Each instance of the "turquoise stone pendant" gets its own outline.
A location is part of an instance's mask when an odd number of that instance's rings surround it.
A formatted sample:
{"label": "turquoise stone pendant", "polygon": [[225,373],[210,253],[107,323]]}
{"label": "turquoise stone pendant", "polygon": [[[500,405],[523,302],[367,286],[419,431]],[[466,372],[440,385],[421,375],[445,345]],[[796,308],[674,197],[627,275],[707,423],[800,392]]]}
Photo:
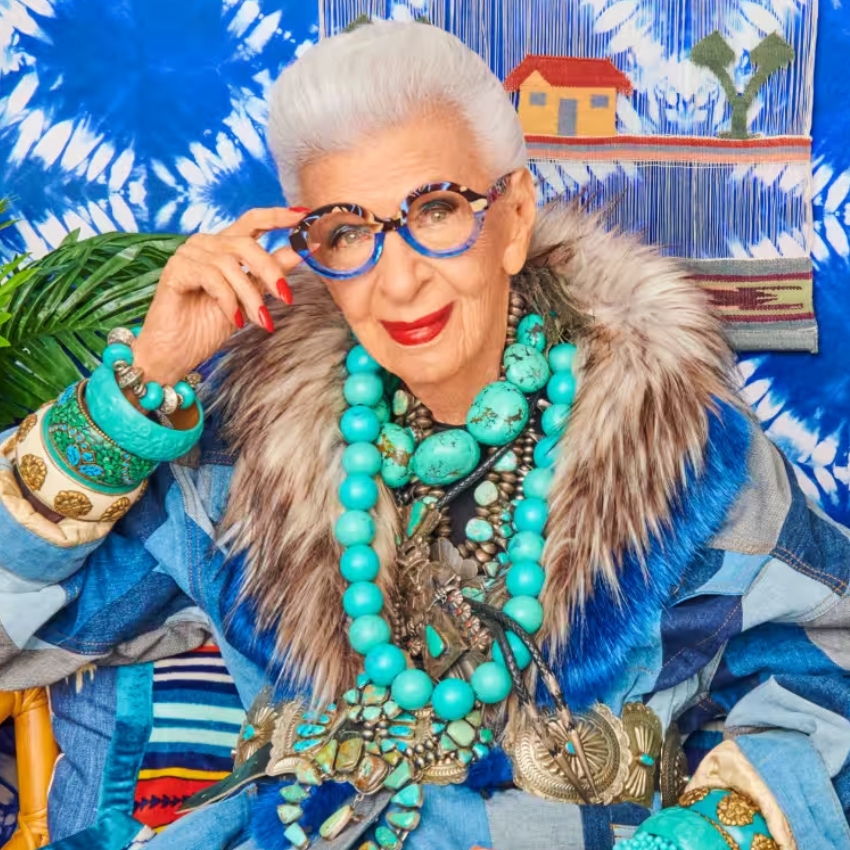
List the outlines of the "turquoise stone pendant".
{"label": "turquoise stone pendant", "polygon": [[529,414],[528,403],[522,391],[511,383],[506,381],[491,384],[484,388],[476,397],[469,410],[466,423],[469,434],[480,443],[491,446],[503,446],[515,439],[522,431],[528,422]]}
{"label": "turquoise stone pendant", "polygon": [[541,390],[547,383],[551,374],[546,358],[535,348],[520,343],[516,343],[508,347],[503,356],[503,363],[507,380],[520,388],[523,392],[532,393]]}
{"label": "turquoise stone pendant", "polygon": [[486,520],[479,518],[474,518],[468,521],[465,530],[467,537],[471,540],[477,542],[487,542],[493,538],[494,534],[493,526]]}
{"label": "turquoise stone pendant", "polygon": [[328,841],[332,840],[342,833],[351,821],[354,815],[354,808],[350,805],[345,805],[325,820],[321,826],[319,832],[322,838]]}
{"label": "turquoise stone pendant", "polygon": [[310,843],[306,834],[299,824],[293,823],[285,830],[284,835],[291,845],[298,850],[306,850]]}
{"label": "turquoise stone pendant", "polygon": [[425,630],[426,644],[429,652],[434,659],[438,658],[445,652],[447,647],[445,642],[436,630],[429,624]]}
{"label": "turquoise stone pendant", "polygon": [[424,801],[424,794],[422,785],[418,784],[410,784],[392,797],[391,802],[407,808],[421,808]]}
{"label": "turquoise stone pendant", "polygon": [[413,458],[412,471],[428,486],[440,486],[453,483],[472,472],[478,464],[480,457],[480,448],[473,434],[463,429],[453,429],[433,434],[425,439],[416,450]]}
{"label": "turquoise stone pendant", "polygon": [[545,323],[543,317],[538,314],[532,313],[525,316],[520,322],[517,329],[517,337],[519,342],[533,348],[539,352],[543,352],[546,346],[545,327]]}
{"label": "turquoise stone pendant", "polygon": [[414,439],[409,430],[393,423],[387,423],[382,426],[376,445],[382,456],[381,475],[387,486],[394,488],[401,487],[409,482],[411,475],[411,462],[414,454],[415,444]]}

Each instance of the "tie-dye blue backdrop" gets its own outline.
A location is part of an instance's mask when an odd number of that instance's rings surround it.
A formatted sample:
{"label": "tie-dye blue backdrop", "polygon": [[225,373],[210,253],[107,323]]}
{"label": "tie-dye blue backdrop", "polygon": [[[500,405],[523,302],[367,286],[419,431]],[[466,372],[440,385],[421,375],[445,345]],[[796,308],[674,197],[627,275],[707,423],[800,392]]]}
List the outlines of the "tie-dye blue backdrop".
{"label": "tie-dye blue backdrop", "polygon": [[[0,234],[7,251],[27,249],[37,256],[57,244],[69,230],[80,228],[84,235],[112,230],[190,231],[217,228],[250,207],[277,204],[282,200],[263,141],[265,93],[278,71],[318,38],[318,0],[0,0],[0,195],[12,195],[20,225]],[[821,330],[821,354],[776,354],[742,358],[745,392],[766,429],[795,462],[803,487],[835,517],[850,523],[850,434],[846,418],[850,409],[850,358],[846,354],[850,325],[850,116],[846,64],[850,43],[850,0],[820,0],[813,128],[816,304]],[[810,11],[815,0],[730,0],[755,28]],[[666,0],[581,0],[599,30],[663,6]],[[639,31],[640,51],[667,48],[662,14]],[[387,2],[391,12],[404,18],[428,0],[407,0],[405,4]]]}

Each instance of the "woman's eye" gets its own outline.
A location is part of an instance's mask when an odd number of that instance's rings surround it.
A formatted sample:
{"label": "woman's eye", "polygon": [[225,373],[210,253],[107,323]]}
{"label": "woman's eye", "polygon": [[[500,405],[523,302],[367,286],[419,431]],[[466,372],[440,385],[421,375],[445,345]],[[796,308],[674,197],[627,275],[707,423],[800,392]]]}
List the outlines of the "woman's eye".
{"label": "woman's eye", "polygon": [[427,224],[441,224],[446,222],[455,211],[452,205],[443,201],[434,201],[424,205],[420,211],[418,217],[421,222]]}
{"label": "woman's eye", "polygon": [[342,227],[332,233],[330,241],[332,247],[336,249],[351,247],[370,235],[368,229],[354,226]]}

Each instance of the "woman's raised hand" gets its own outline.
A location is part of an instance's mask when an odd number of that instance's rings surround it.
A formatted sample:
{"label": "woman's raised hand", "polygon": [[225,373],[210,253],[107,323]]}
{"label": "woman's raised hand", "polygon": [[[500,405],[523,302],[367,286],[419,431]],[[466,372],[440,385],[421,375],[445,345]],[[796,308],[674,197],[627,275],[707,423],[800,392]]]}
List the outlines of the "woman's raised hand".
{"label": "woman's raised hand", "polygon": [[271,231],[294,226],[303,217],[304,209],[262,208],[249,211],[218,234],[196,234],[187,239],[165,266],[135,347],[134,363],[144,370],[146,379],[172,385],[215,353],[235,330],[251,321],[271,332],[274,326],[263,300],[268,293],[290,305],[293,297],[284,276],[301,262],[300,258],[289,246],[269,254],[257,241],[258,237]]}

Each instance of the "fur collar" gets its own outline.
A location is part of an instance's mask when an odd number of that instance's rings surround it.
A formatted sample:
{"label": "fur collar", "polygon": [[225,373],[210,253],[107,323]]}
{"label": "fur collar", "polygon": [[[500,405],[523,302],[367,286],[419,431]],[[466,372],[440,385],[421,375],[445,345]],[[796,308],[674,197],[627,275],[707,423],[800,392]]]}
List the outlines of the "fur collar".
{"label": "fur collar", "polygon": [[[561,316],[586,316],[568,330],[579,349],[578,390],[553,488],[547,545],[544,636],[554,654],[565,654],[575,619],[603,592],[621,600],[621,571],[631,561],[647,581],[653,546],[665,546],[683,495],[704,470],[712,411],[718,401],[734,403],[728,347],[702,293],[688,281],[674,262],[660,258],[633,238],[606,232],[597,218],[574,206],[550,207],[540,213],[527,267],[514,282],[539,313],[552,308]],[[337,424],[344,407],[341,390],[344,358],[352,343],[348,329],[319,278],[303,271],[295,275],[296,307],[272,309],[278,331],[271,337],[252,327],[236,335],[218,368],[216,405],[226,440],[238,455],[221,532],[233,551],[245,554],[240,596],[256,615],[255,627],[273,634],[276,660],[266,659],[297,688],[318,684],[317,697],[330,699],[352,684],[358,661],[348,646],[341,597],[345,584],[338,571],[339,552],[333,536],[343,446]],[[379,580],[387,599],[392,599],[395,510],[390,494],[382,487],[375,544],[383,565]],[[716,529],[705,528],[698,546]]]}

